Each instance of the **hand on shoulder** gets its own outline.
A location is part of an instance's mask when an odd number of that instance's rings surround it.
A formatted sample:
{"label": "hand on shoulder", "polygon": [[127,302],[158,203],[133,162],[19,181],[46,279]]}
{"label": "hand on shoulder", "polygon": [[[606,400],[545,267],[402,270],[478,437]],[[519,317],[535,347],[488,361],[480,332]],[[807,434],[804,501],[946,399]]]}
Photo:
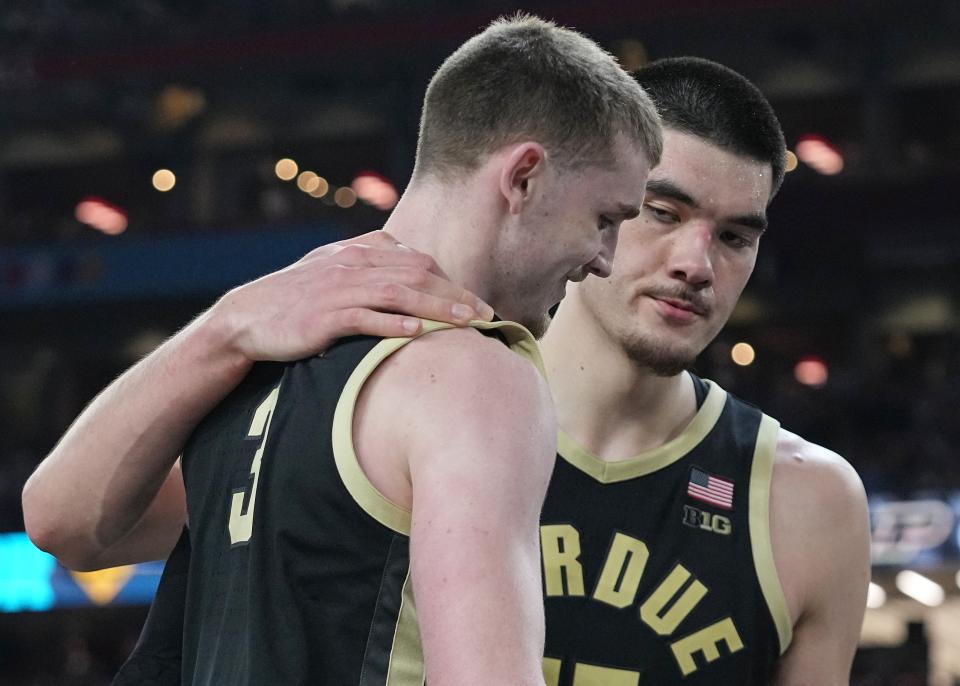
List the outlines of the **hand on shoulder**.
{"label": "hand on shoulder", "polygon": [[491,319],[493,310],[475,295],[451,283],[430,256],[405,247],[384,231],[374,231],[358,237],[317,248],[292,265],[230,291],[205,314],[208,325],[215,328],[233,349],[249,361],[266,360],[282,361],[300,359],[323,351],[338,338],[359,334],[389,337],[413,335],[420,331],[420,317],[462,325],[473,319]]}

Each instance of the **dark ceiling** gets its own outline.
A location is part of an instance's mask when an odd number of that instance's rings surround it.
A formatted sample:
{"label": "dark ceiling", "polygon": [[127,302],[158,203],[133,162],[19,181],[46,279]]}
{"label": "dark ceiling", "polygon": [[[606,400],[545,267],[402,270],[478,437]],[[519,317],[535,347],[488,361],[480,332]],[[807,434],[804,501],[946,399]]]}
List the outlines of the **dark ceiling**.
{"label": "dark ceiling", "polygon": [[[408,128],[415,118],[423,83],[445,54],[494,16],[517,6],[499,2],[390,2],[382,0],[183,2],[74,2],[3,2],[0,18],[0,169],[116,155],[168,144],[172,133],[190,124],[189,139],[205,147],[231,147],[240,139],[261,140],[349,134],[365,128]],[[775,103],[790,138],[812,130],[831,137],[850,154],[849,174],[919,173],[960,168],[960,3],[945,0],[926,2],[790,2],[675,0],[671,2],[563,2],[527,4],[525,8],[584,30],[616,52],[639,42],[650,58],[693,53],[723,62],[753,79]],[[177,119],[182,104],[166,90],[172,84],[203,100],[196,118]]]}

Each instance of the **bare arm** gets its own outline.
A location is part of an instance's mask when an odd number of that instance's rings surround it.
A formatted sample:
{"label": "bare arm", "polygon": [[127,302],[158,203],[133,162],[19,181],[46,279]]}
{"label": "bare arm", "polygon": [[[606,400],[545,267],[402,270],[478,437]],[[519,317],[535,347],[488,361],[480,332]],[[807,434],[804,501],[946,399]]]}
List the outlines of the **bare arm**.
{"label": "bare arm", "polygon": [[[360,333],[388,336],[406,335],[419,329],[419,320],[391,312],[460,323],[474,317],[490,318],[493,312],[473,295],[444,280],[431,257],[401,247],[385,232],[373,232],[355,239],[319,248],[290,267],[230,291],[210,309],[111,384],[82,413],[27,482],[23,494],[24,519],[30,539],[72,568],[91,569],[139,560],[166,557],[184,525],[185,505],[179,473],[170,471],[187,437],[200,420],[241,381],[255,360],[293,360],[323,351],[335,338]],[[456,305],[468,305],[466,310],[453,312]]]}
{"label": "bare arm", "polygon": [[[365,389],[369,401],[356,425],[358,454],[366,472],[389,497],[404,501],[412,498],[411,575],[430,686],[512,685],[543,684],[541,667],[544,635],[538,540],[539,514],[555,456],[555,420],[547,387],[532,365],[509,352],[499,341],[483,340],[472,331],[448,331],[431,334],[398,352],[376,384]],[[408,472],[383,470],[383,464],[400,446]]]}
{"label": "bare arm", "polygon": [[772,485],[772,540],[776,562],[794,615],[794,638],[780,665],[775,683],[779,686],[839,686],[847,684],[862,625],[870,576],[870,538],[866,498],[860,479],[848,463],[833,453],[782,430]]}

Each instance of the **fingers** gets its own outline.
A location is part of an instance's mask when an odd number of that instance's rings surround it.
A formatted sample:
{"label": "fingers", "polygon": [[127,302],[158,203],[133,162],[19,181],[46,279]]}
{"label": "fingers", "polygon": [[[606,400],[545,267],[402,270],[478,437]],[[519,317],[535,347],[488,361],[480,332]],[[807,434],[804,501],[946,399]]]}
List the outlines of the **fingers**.
{"label": "fingers", "polygon": [[[343,307],[363,307],[463,324],[467,319],[491,320],[494,314],[493,309],[475,294],[450,282],[431,256],[400,246],[392,236],[382,231],[375,231],[338,243],[320,247],[303,258],[296,266],[307,279],[326,283],[336,289]],[[392,284],[418,292],[428,297],[421,299],[406,290],[395,299],[385,298],[382,290],[373,290],[349,292],[351,286],[378,286],[383,287]],[[454,312],[453,307],[458,303],[472,309],[469,314],[462,310]],[[371,296],[375,298],[368,301],[356,299]]]}
{"label": "fingers", "polygon": [[408,337],[418,334],[422,327],[421,318],[447,322],[461,327],[478,316],[471,307],[394,283],[359,285],[345,290],[352,302],[339,302],[335,308],[326,311],[314,318],[310,325],[312,329],[304,332],[306,340],[313,341],[310,353],[325,349],[336,340],[345,336],[362,335],[385,337]]}
{"label": "fingers", "polygon": [[[374,269],[354,270],[346,278],[355,286],[365,286],[368,290],[350,294],[350,298],[376,298],[376,301],[353,300],[352,304],[363,305],[400,313],[460,323],[465,315],[470,319],[491,320],[494,313],[490,306],[471,292],[423,269],[404,267],[383,267]],[[472,312],[453,312],[452,308],[457,304],[466,305]]]}
{"label": "fingers", "polygon": [[[408,287],[450,301],[451,306],[455,303],[461,303],[474,310],[474,318],[489,321],[493,316],[493,309],[485,302],[470,291],[454,284],[429,268],[435,263],[429,256],[411,251],[405,253],[393,250],[384,251],[364,246],[347,246],[337,254],[322,256],[314,263],[304,260],[298,269],[317,271],[302,271],[303,277],[316,282],[323,282],[335,288],[342,294],[343,290],[352,286],[379,284],[395,284]],[[356,301],[356,305],[363,306],[368,304]],[[369,306],[383,306],[379,302]],[[419,313],[401,312],[420,316]],[[442,317],[443,321],[449,321],[448,317]]]}
{"label": "fingers", "polygon": [[360,335],[366,335],[384,337],[410,337],[420,332],[422,322],[416,318],[358,307],[338,310],[329,315],[326,322],[320,323],[324,331],[329,332],[331,341],[347,336]]}
{"label": "fingers", "polygon": [[358,289],[352,294],[356,304],[380,311],[408,315],[415,317],[447,322],[459,325],[466,325],[470,320],[478,318],[478,314],[474,308],[456,300],[394,283],[369,284]]}

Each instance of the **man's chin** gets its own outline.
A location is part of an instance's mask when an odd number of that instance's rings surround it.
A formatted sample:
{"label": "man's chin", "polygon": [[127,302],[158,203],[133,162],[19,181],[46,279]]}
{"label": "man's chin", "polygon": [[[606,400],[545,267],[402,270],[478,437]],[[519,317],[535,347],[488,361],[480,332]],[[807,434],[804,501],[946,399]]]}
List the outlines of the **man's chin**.
{"label": "man's chin", "polygon": [[535,339],[539,340],[544,336],[552,320],[552,318],[549,313],[540,314],[542,315],[521,318],[517,322],[529,330]]}
{"label": "man's chin", "polygon": [[631,360],[639,366],[648,369],[658,376],[665,377],[674,376],[692,367],[696,359],[697,355],[690,351],[644,339],[628,341],[623,348]]}

